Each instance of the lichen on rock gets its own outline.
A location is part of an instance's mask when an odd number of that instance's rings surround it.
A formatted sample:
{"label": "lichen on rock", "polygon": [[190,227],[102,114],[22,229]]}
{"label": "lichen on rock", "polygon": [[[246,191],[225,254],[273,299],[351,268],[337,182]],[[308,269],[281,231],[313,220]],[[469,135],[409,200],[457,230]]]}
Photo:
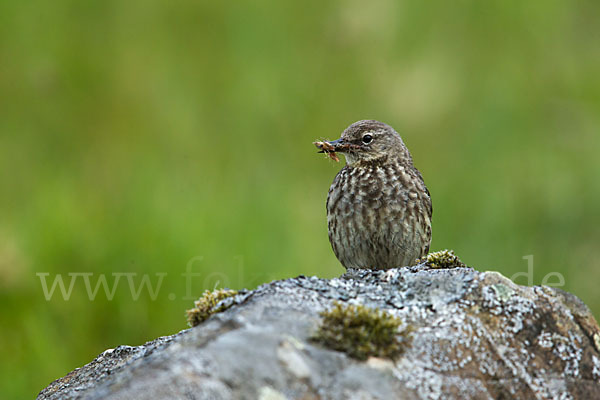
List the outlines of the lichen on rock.
{"label": "lichen on rock", "polygon": [[410,326],[400,332],[401,320],[384,311],[370,308],[360,305],[345,305],[336,301],[332,309],[321,312],[322,321],[317,332],[312,336],[312,340],[334,350],[341,351],[356,359],[364,360],[371,356],[395,359],[401,355],[410,342]]}
{"label": "lichen on rock", "polygon": [[224,311],[234,303],[226,304],[221,303],[223,300],[238,294],[238,292],[234,290],[224,289],[218,289],[211,292],[211,291],[206,290],[202,296],[194,302],[195,307],[186,311],[188,324],[192,327],[196,326],[203,322],[212,315]]}
{"label": "lichen on rock", "polygon": [[437,269],[458,268],[462,268],[467,267],[454,252],[453,250],[448,250],[446,249],[441,251],[435,252],[429,254],[425,257],[416,261],[419,263],[424,263],[430,267]]}

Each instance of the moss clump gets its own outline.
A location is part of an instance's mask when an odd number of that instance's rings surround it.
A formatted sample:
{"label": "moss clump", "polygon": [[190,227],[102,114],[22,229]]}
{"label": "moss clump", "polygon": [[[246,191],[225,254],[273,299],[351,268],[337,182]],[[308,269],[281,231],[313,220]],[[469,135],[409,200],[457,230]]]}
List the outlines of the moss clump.
{"label": "moss clump", "polygon": [[210,317],[212,315],[224,311],[229,308],[232,304],[225,305],[225,304],[217,305],[223,300],[230,297],[235,296],[238,292],[234,290],[224,289],[219,289],[212,291],[205,291],[201,298],[194,302],[195,307],[186,311],[188,324],[193,327],[201,323]]}
{"label": "moss clump", "polygon": [[403,321],[383,311],[373,309],[360,305],[346,305],[336,302],[333,309],[319,313],[323,320],[317,332],[313,335],[312,340],[334,350],[341,351],[356,359],[364,360],[371,356],[395,359],[401,355],[410,343],[409,335],[411,328],[405,329],[400,333],[398,329]]}
{"label": "moss clump", "polygon": [[466,265],[455,254],[453,250],[444,250],[428,254],[425,258],[416,261],[420,263],[425,262],[429,267],[437,269],[457,268],[466,267]]}

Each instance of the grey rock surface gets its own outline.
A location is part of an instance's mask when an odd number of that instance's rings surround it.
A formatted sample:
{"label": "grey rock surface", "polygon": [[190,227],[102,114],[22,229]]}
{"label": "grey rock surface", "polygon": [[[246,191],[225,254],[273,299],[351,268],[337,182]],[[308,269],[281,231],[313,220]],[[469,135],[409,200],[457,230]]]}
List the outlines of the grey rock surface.
{"label": "grey rock surface", "polygon": [[[305,277],[276,281],[228,299],[234,306],[193,328],[137,347],[121,346],[103,353],[90,363],[53,382],[38,395],[40,399],[321,399],[600,399],[600,329],[586,306],[573,295],[548,287],[522,287],[495,272],[478,272],[470,268],[436,269],[418,266],[384,271],[357,270],[331,280]],[[319,312],[331,308],[335,301],[383,309],[413,326],[412,344],[397,361],[373,358],[361,362],[313,343],[310,338],[320,323]]]}

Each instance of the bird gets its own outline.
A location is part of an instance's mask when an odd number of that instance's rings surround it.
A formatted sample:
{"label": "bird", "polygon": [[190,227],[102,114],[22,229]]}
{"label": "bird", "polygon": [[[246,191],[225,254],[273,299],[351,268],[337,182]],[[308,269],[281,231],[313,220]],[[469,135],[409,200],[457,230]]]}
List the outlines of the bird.
{"label": "bird", "polygon": [[336,175],[329,190],[326,205],[329,240],[336,257],[346,269],[376,269],[381,270],[415,265],[417,260],[426,256],[429,251],[432,234],[431,228],[433,209],[430,193],[419,170],[414,166],[412,157],[399,134],[390,126],[376,120],[360,120],[348,126],[338,140],[313,142],[323,153],[327,153],[334,160],[338,160],[336,152],[345,156],[346,164]]}

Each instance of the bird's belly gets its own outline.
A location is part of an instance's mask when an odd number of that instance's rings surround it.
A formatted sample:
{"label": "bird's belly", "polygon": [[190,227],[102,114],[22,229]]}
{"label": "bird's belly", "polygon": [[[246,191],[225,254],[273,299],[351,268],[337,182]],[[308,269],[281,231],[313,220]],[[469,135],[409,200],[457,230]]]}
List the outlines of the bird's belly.
{"label": "bird's belly", "polygon": [[332,202],[328,208],[328,220],[330,241],[338,259],[346,268],[362,268],[383,269],[411,265],[421,254],[423,246],[423,237],[420,231],[419,222],[412,211],[417,205],[406,196],[386,196],[384,192],[376,196],[349,196],[341,194],[339,201]]}

